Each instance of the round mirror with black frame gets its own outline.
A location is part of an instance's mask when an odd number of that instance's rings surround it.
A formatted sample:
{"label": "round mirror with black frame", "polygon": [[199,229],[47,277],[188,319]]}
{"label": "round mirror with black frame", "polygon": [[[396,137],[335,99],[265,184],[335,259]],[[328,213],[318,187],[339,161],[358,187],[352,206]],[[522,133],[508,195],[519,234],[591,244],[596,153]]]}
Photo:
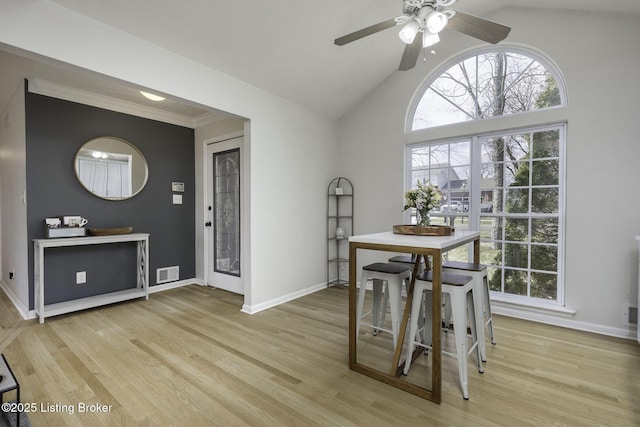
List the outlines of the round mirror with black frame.
{"label": "round mirror with black frame", "polygon": [[76,176],[83,187],[96,196],[108,200],[125,200],[138,194],[145,187],[148,177],[148,167],[145,159],[141,152],[132,144],[124,139],[108,136],[91,139],[81,147],[76,154],[74,161]]}

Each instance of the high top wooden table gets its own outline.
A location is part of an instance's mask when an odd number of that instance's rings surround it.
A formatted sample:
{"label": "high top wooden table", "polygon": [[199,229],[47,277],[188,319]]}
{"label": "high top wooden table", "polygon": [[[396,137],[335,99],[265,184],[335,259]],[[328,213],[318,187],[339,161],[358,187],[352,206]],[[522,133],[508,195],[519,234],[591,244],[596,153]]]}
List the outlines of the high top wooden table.
{"label": "high top wooden table", "polygon": [[[450,236],[426,236],[404,235],[387,232],[349,237],[349,365],[350,369],[437,403],[441,403],[441,297],[442,285],[441,280],[442,254],[454,248],[473,242],[473,263],[479,263],[480,231],[457,231]],[[398,340],[392,363],[388,372],[383,372],[357,362],[356,329],[356,307],[357,253],[358,249],[405,253],[417,255],[412,277],[402,318]],[[416,273],[422,257],[432,256],[433,281],[432,332],[432,380],[431,389],[400,379],[401,371],[399,364],[407,325],[410,312]]]}

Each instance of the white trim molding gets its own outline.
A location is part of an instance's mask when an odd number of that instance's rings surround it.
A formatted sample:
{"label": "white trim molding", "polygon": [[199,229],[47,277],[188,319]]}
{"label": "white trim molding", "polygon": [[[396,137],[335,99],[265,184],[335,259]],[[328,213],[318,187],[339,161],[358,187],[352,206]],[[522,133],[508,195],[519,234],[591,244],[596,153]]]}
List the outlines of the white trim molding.
{"label": "white trim molding", "polygon": [[272,308],[279,305],[318,291],[327,288],[327,283],[325,282],[286,295],[267,301],[263,303],[251,306],[246,304],[243,305],[241,311],[248,314],[254,314],[267,309]]}
{"label": "white trim molding", "polygon": [[492,298],[491,303],[492,314],[507,316],[560,327],[627,339],[637,339],[635,326],[631,326],[627,328],[621,328],[579,321],[572,319],[577,311],[558,306],[536,306],[496,299]]}

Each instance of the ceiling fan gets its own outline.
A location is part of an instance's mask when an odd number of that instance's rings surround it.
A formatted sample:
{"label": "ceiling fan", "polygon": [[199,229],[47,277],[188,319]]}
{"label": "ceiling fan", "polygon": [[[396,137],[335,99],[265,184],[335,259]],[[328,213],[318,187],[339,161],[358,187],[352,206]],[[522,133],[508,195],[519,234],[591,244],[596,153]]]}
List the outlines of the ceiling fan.
{"label": "ceiling fan", "polygon": [[440,39],[438,34],[446,27],[489,43],[495,44],[505,39],[511,30],[511,28],[479,17],[450,9],[449,9],[457,0],[403,0],[403,15],[370,26],[338,38],[333,42],[337,45],[341,46],[392,27],[402,25],[399,36],[406,45],[399,67],[400,72],[412,69],[416,65],[421,49],[437,43]]}

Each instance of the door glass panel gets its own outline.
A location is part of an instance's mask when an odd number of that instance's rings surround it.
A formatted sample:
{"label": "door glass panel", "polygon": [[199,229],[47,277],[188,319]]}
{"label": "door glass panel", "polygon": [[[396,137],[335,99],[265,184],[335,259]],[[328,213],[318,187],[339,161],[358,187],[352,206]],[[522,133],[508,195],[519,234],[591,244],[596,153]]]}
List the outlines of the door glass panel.
{"label": "door glass panel", "polygon": [[214,261],[214,271],[225,274],[240,276],[240,153],[238,149],[213,154],[214,176]]}

